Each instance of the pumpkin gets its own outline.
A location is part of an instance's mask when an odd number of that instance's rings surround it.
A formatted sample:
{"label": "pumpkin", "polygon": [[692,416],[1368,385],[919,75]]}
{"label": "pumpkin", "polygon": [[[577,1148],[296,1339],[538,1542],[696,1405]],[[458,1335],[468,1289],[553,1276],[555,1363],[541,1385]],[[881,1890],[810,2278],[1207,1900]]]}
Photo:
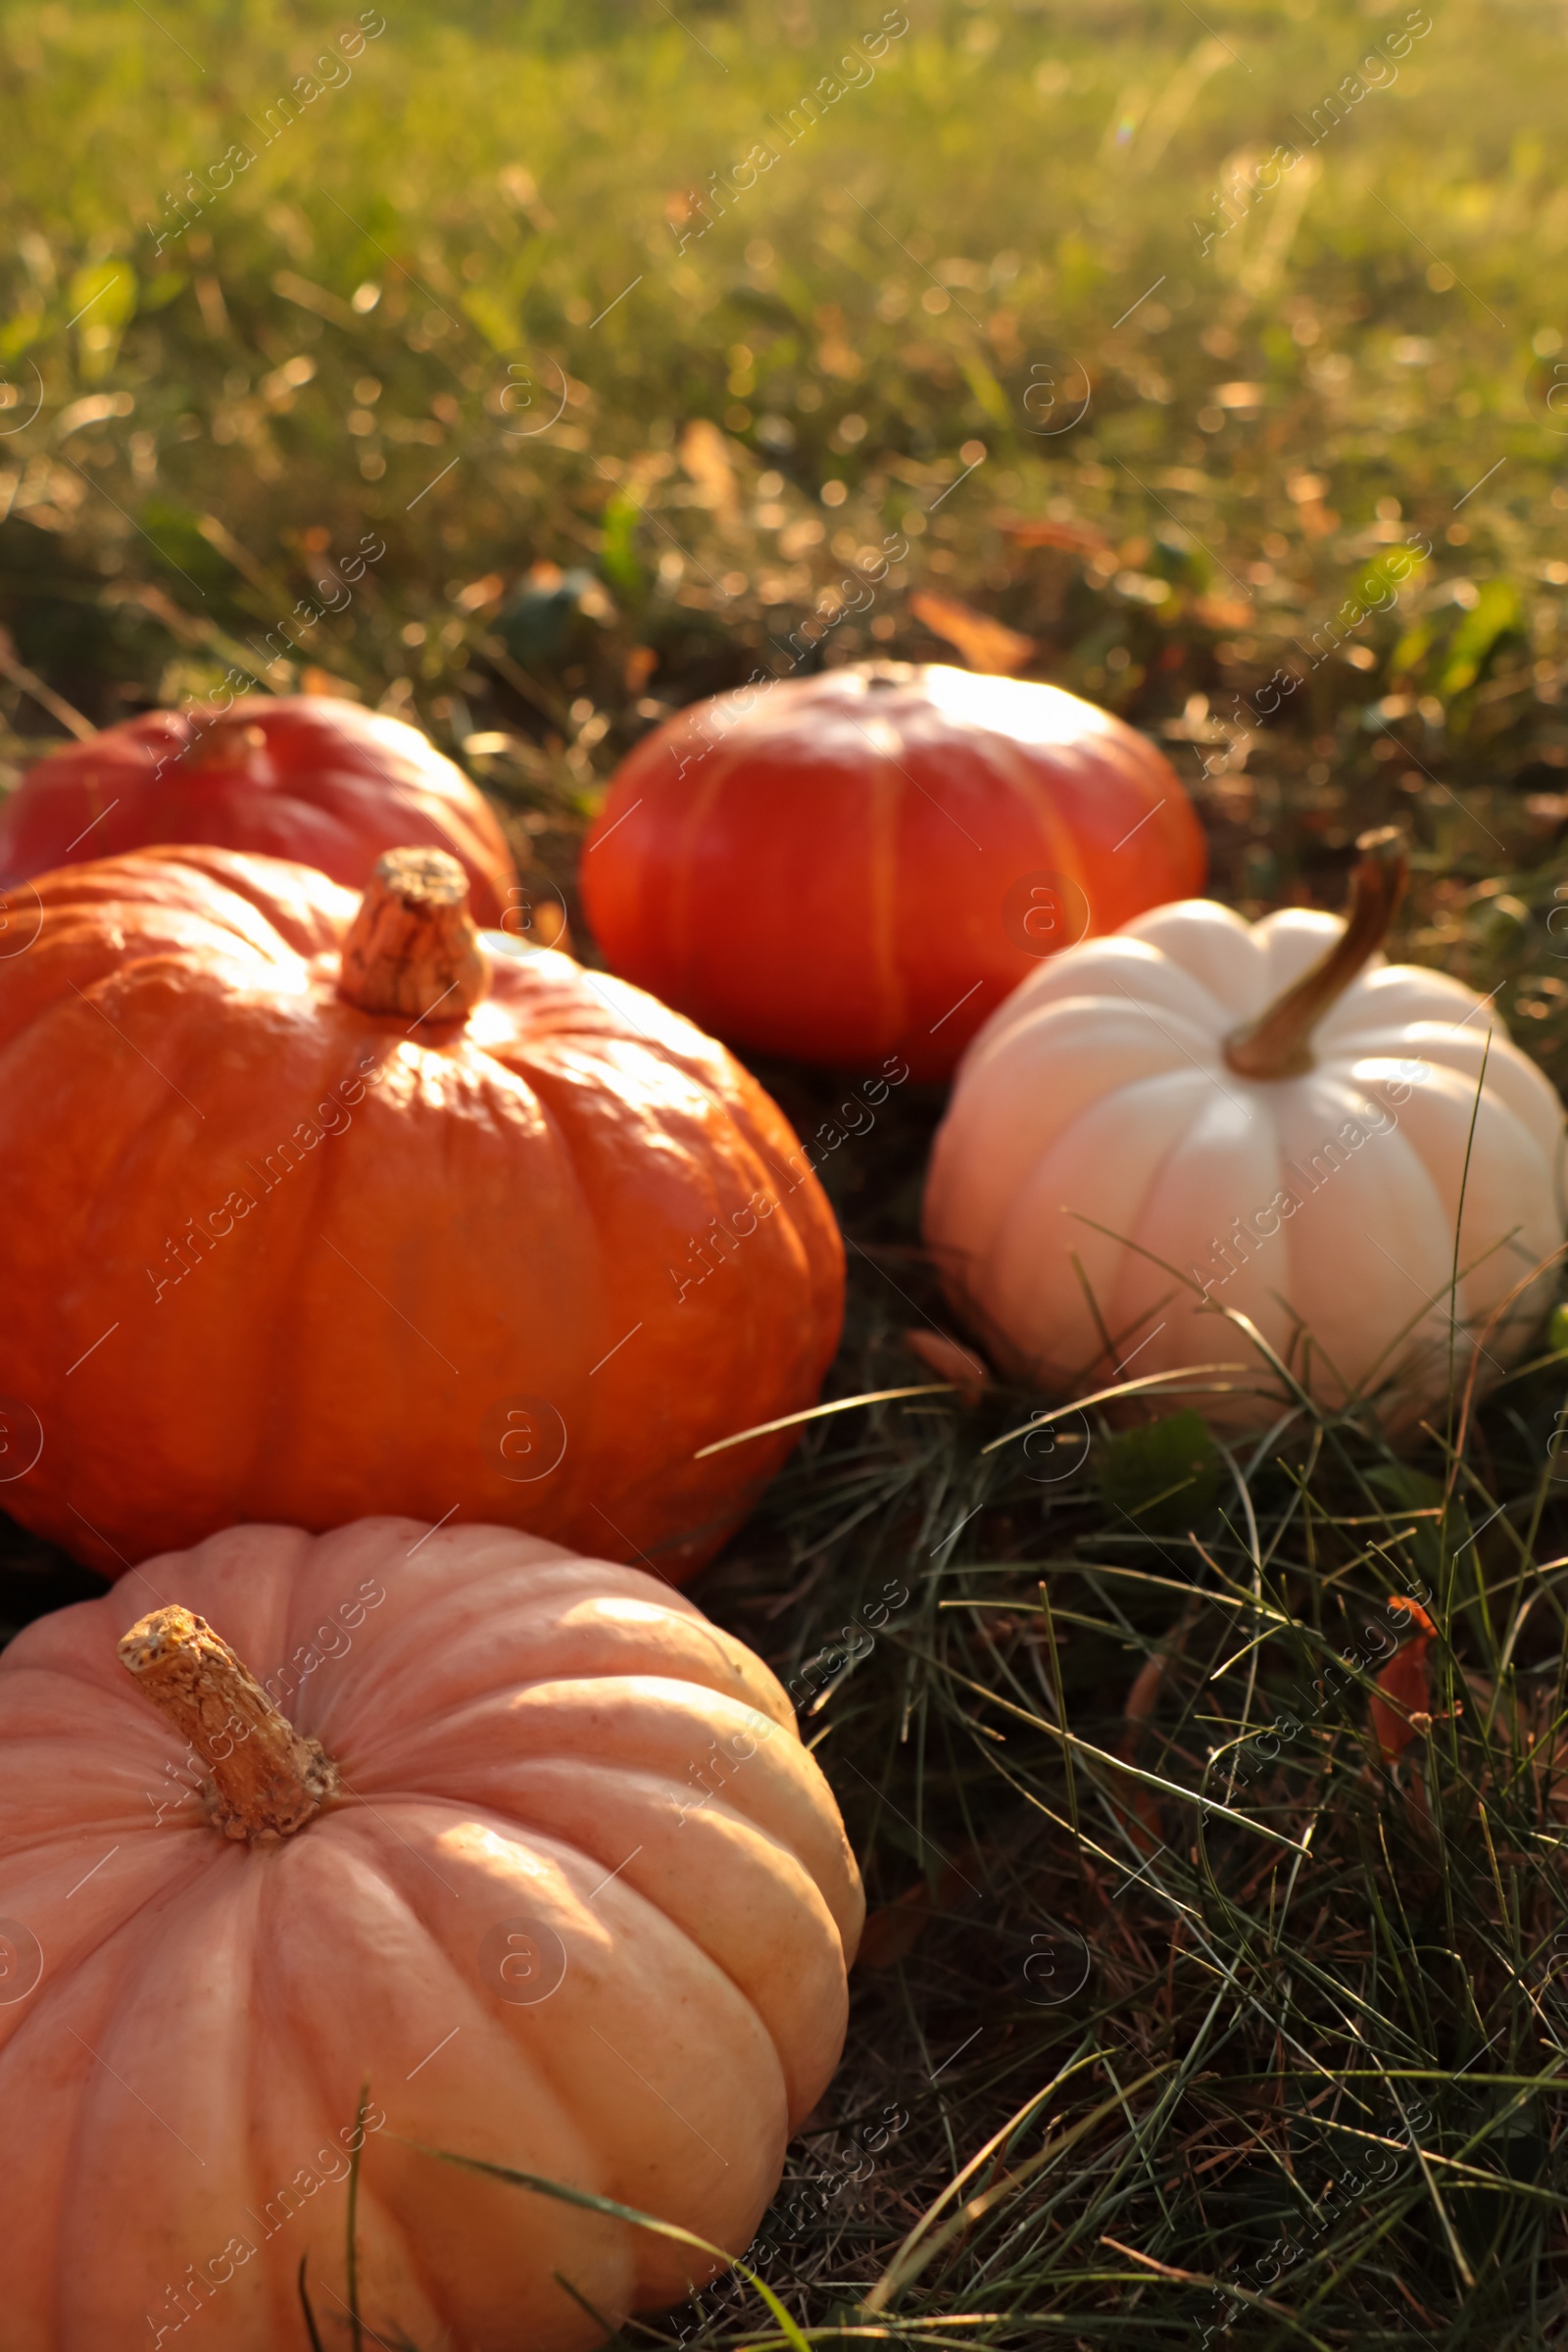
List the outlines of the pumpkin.
{"label": "pumpkin", "polygon": [[1553,1089],[1471,990],[1440,972],[1386,964],[1379,950],[1405,875],[1403,852],[1393,830],[1362,837],[1350,919],[1291,907],[1254,923],[1202,900],[1170,906],[1068,952],[1018,990],[970,1046],[934,1147],[924,1209],[925,1236],[960,1313],[1011,1370],[1054,1395],[1199,1365],[1237,1367],[1214,1380],[1211,1418],[1236,1426],[1269,1421],[1297,1393],[1222,1310],[1239,1309],[1292,1378],[1327,1406],[1375,1397],[1393,1427],[1438,1408],[1474,1360],[1480,1384],[1496,1377],[1544,1310],[1548,1284],[1531,1276],[1563,1244],[1563,1113]]}
{"label": "pumpkin", "polygon": [[1147,740],[1117,718],[1053,686],[949,668],[876,662],[775,683],[771,677],[684,710],[639,743],[617,772],[585,848],[580,884],[587,917],[612,966],[722,1036],[752,1048],[836,1067],[864,1067],[897,1053],[921,1080],[947,1076],[972,1033],[1045,956],[1202,885],[1206,858],[1200,829],[1173,769]]}
{"label": "pumpkin", "polygon": [[[339,884],[363,891],[379,855],[406,843],[442,847],[458,858],[468,878],[474,912],[481,923],[498,924],[516,906],[516,870],[496,817],[472,783],[415,728],[337,697],[254,698],[234,702],[227,710],[154,710],[55,751],[38,762],[0,808],[0,890],[74,859],[85,862],[157,844],[195,843],[286,858],[315,865]],[[31,903],[18,892],[18,914]]]}
{"label": "pumpkin", "polygon": [[319,1538],[280,1526],[236,1528],[130,1573],[110,1594],[35,1622],[0,1659],[0,2174],[7,2212],[6,2352],[78,2352],[190,2341],[233,2352],[309,2352],[300,2273],[325,2341],[346,2340],[348,2172],[359,2156],[355,2269],[367,2340],[477,2352],[563,2352],[604,2335],[555,2273],[609,2318],[676,2301],[704,2277],[703,2259],[656,2234],[432,2159],[429,2149],[514,2168],[650,2212],[734,2253],[744,2250],[778,2181],[788,2136],[826,2086],[839,2055],[863,1897],[835,1803],[767,1667],[659,1581],[507,1530],[375,1517]]}
{"label": "pumpkin", "polygon": [[0,1505],[104,1572],[246,1518],[330,1528],[380,1504],[426,1518],[497,1520],[683,1576],[718,1547],[791,1446],[793,1430],[696,1461],[703,1446],[814,1403],[842,1319],[843,1250],[829,1206],[779,1111],[721,1047],[634,988],[472,926],[458,863],[437,849],[389,853],[361,903],[307,865],[172,846],[39,876],[35,932],[0,967]]}

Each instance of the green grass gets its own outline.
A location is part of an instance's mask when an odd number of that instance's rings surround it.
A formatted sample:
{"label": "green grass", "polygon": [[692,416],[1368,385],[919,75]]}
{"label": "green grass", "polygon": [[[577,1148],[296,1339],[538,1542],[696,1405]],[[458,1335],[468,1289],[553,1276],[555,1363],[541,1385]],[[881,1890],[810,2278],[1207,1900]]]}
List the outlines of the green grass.
{"label": "green grass", "polygon": [[[702,10],[686,32],[651,0],[633,24],[564,10],[398,19],[267,145],[264,125],[322,39],[283,9],[185,9],[166,38],[133,7],[7,11],[6,61],[32,128],[4,164],[12,220],[0,343],[22,423],[0,449],[0,609],[25,659],[97,720],[216,685],[237,662],[284,687],[309,664],[422,721],[505,796],[539,863],[568,891],[574,839],[598,779],[661,710],[740,676],[838,585],[850,555],[898,527],[918,536],[873,611],[834,627],[823,658],[941,652],[906,601],[920,587],[976,601],[1038,641],[1040,669],[1163,730],[1210,823],[1220,883],[1246,905],[1335,892],[1350,837],[1390,810],[1413,822],[1428,874],[1420,945],[1509,977],[1503,1002],[1559,1051],[1568,1003],[1521,909],[1550,906],[1568,735],[1559,714],[1568,396],[1568,206],[1549,171],[1562,72],[1549,9],[1447,7],[1381,88],[1310,145],[1312,110],[1406,14],[1230,9],[1206,34],[1185,8],[920,11],[876,66],[789,146],[777,126],[845,49],[828,13]],[[390,547],[351,606],[273,666],[265,640],[368,528]],[[1376,559],[1414,537],[1434,554],[1333,656],[1309,662]],[[779,159],[682,253],[670,217],[765,135]],[[1216,188],[1258,168],[1280,181],[1204,252]],[[257,152],[229,188],[204,198],[186,177],[243,141]],[[1284,662],[1304,678],[1270,725],[1256,698]],[[1494,905],[1498,875],[1530,863],[1530,892]],[[1302,150],[1291,173],[1263,162],[1288,138]],[[21,735],[53,725],[12,694]],[[1259,407],[1224,408],[1217,394],[1250,384]],[[1030,546],[1020,521],[1081,542]]]}
{"label": "green grass", "polygon": [[[833,593],[854,551],[902,529],[912,546],[870,611],[836,621],[817,659],[942,654],[911,597],[956,595],[1034,640],[1032,669],[1113,705],[1165,743],[1205,815],[1219,890],[1250,912],[1294,898],[1338,906],[1354,834],[1396,816],[1414,841],[1403,948],[1487,991],[1559,1082],[1568,1074],[1568,975],[1552,910],[1567,892],[1568,203],[1554,171],[1567,83],[1556,9],[1449,0],[1397,67],[1314,143],[1313,111],[1411,12],[1292,6],[929,6],[793,146],[772,128],[881,16],[817,5],[406,9],[267,147],[254,128],[335,30],[261,0],[254,6],[0,10],[11,108],[0,281],[0,614],[22,663],[95,722],[204,691],[246,662],[275,691],[315,670],[422,724],[495,793],[519,851],[569,902],[581,829],[617,756],[668,708],[737,679]],[[876,1917],[842,2076],[799,2140],[754,2265],[811,2338],[1017,2347],[1214,2342],[1271,2346],[1550,2344],[1568,2324],[1562,2080],[1564,1492],[1548,1449],[1566,1380],[1557,1358],[1508,1382],[1455,1450],[1450,1428],[1399,1464],[1372,1429],[1298,1414],[1229,1453],[1087,1423],[1090,1446],[1052,1481],[1014,1439],[1039,1399],[912,1397],[823,1420],[699,1597],[814,1694],[806,1721],[863,1859]],[[853,1267],[839,1397],[926,1380],[902,1334],[946,1320],[918,1244],[918,1181],[940,1097],[909,1093],[829,1163]],[[1366,1665],[1312,1688],[1412,1581],[1431,1589],[1436,1724],[1390,1776],[1368,1744]],[[277,660],[262,641],[367,530],[387,544],[344,612]],[[736,2280],[626,2344],[781,2341],[760,2301]],[[15,1530],[0,1548],[0,1615],[12,1626],[93,1584]],[[242,139],[256,160],[155,251],[172,191]],[[767,137],[781,152],[699,239],[686,200]],[[59,722],[0,677],[0,756],[15,773]],[[831,1111],[827,1082],[777,1066],[762,1073],[804,1129]],[[1219,189],[1262,167],[1266,182],[1205,252]]]}
{"label": "green grass", "polygon": [[[791,2166],[796,2203],[760,2268],[820,2328],[870,2298],[894,2339],[1089,2345],[1185,2343],[1242,2295],[1233,2341],[1271,2344],[1551,2342],[1564,2315],[1560,2082],[1568,2051],[1562,1954],[1563,1492],[1548,1448],[1568,1363],[1551,1355],[1506,1384],[1460,1453],[1432,1438],[1418,1462],[1395,1460],[1374,1430],[1291,1409],[1261,1438],[1219,1448],[1169,1416],[1153,1432],[1121,1435],[1092,1410],[1089,1446],[1030,1461],[1017,1438],[1039,1399],[911,1397],[822,1421],[702,1595],[790,1677],[867,1870],[874,1916],[845,2071]],[[859,1395],[923,1379],[904,1335],[944,1318],[902,1206],[922,1137],[917,1105],[903,1128],[874,1133],[843,1193],[858,1272],[839,1391]],[[1434,1729],[1390,1775],[1367,1739],[1368,1689],[1396,1639],[1386,1598],[1413,1591],[1446,1634],[1432,1651]],[[926,2264],[920,2219],[985,2151],[939,2219],[967,2218]],[[763,2341],[755,2308],[737,2293],[710,2342]],[[856,2130],[903,2126],[870,2162]]]}

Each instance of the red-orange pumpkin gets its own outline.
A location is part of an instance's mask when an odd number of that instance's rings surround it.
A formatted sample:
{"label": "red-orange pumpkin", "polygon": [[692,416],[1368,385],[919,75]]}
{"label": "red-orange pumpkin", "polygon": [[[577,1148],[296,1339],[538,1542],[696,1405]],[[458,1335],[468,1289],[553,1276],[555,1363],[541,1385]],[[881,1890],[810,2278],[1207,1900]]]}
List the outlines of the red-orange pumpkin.
{"label": "red-orange pumpkin", "polygon": [[381,853],[408,844],[438,846],[456,855],[467,874],[474,913],[481,923],[501,922],[516,870],[495,815],[468,779],[414,727],[336,697],[254,698],[233,703],[226,710],[150,711],[46,756],[0,808],[0,890],[72,860],[88,861],[158,844],[188,842],[282,857],[315,865],[339,884],[361,891]]}
{"label": "red-orange pumpkin", "polygon": [[790,1448],[791,1432],[696,1461],[706,1444],[811,1404],[837,1342],[843,1295],[843,1249],[827,1202],[776,1106],[723,1049],[658,1003],[551,950],[528,956],[498,932],[476,942],[456,861],[433,850],[385,858],[363,905],[307,866],[215,850],[169,848],[40,876],[33,921],[0,964],[0,1505],[107,1573],[242,1519],[329,1527],[376,1509],[507,1523],[682,1576],[713,1551]]}
{"label": "red-orange pumpkin", "polygon": [[452,2352],[589,2352],[604,2332],[572,2293],[611,2318],[675,2301],[718,2266],[660,2235],[430,2158],[429,2148],[520,2170],[647,2211],[739,2254],[778,2182],[786,2142],[828,2083],[840,2049],[863,1897],[830,1788],[797,1735],[791,1705],[763,1663],[653,1578],[492,1527],[442,1530],[381,1517],[314,1540],[282,1526],[229,1529],[193,1553],[153,1558],[109,1595],[35,1623],[0,1657],[0,2193],[6,2217],[1,2335],[8,2352],[309,2352],[299,2267],[325,2344],[349,2346],[348,2175],[360,2157],[355,2235],[364,2343]]}
{"label": "red-orange pumpkin", "polygon": [[948,1075],[970,1036],[1045,955],[1200,888],[1206,867],[1202,833],[1173,769],[1149,741],[1114,716],[1049,685],[933,666],[864,664],[779,683],[769,678],[682,711],[639,744],[618,771],[585,850],[581,884],[586,913],[612,966],[735,1043],[837,1067],[865,1066],[895,1052],[923,1079]]}

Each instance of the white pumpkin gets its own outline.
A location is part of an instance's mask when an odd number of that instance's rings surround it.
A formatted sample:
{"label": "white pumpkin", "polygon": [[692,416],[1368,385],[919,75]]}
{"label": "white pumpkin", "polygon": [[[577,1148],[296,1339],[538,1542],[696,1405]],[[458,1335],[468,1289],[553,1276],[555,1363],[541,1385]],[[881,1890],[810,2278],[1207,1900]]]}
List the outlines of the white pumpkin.
{"label": "white pumpkin", "polygon": [[1328,1406],[1370,1396],[1395,1425],[1438,1408],[1483,1344],[1482,1382],[1495,1378],[1541,1319],[1551,1277],[1532,1282],[1489,1335],[1487,1317],[1563,1243],[1563,1118],[1557,1094],[1471,989],[1436,971],[1387,964],[1377,952],[1403,881],[1403,857],[1392,833],[1363,837],[1350,920],[1292,907],[1252,925],[1211,901],[1174,903],[1058,955],[1013,993],[969,1045],[933,1152],[924,1229],[956,1306],[1005,1366],[1054,1395],[1194,1365],[1235,1364],[1199,1402],[1220,1426],[1260,1425],[1281,1410],[1288,1393],[1259,1350],[1217,1309],[1240,1308],[1298,1380]]}

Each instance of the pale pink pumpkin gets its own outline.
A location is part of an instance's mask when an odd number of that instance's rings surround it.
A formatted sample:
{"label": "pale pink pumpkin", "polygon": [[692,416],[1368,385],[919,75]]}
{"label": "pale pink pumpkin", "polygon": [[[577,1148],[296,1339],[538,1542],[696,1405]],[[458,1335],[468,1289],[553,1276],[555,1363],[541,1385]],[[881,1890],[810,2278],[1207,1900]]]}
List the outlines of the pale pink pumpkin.
{"label": "pale pink pumpkin", "polygon": [[[744,2249],[777,2183],[788,2135],[826,2086],[840,2052],[862,1893],[834,1801],[771,1672],[679,1594],[637,1570],[579,1557],[514,1531],[378,1518],[319,1538],[277,1526],[236,1528],[125,1575],[109,1595],[34,1623],[0,1657],[0,2153],[6,2352],[111,2352],[139,2343],[230,2352],[306,2352],[297,2278],[302,2256],[327,2342],[346,2327],[346,2175],[366,2084],[357,2248],[367,2329],[428,2352],[564,2352],[601,2340],[555,2272],[610,2317],[676,2301],[703,2273],[702,2259],[650,2232],[436,2162],[420,2149],[448,2149],[551,2178],[651,2211],[735,2252]],[[198,1759],[159,1680],[196,1671],[208,1713]],[[261,1677],[289,1719],[264,1701],[237,1659]]]}

